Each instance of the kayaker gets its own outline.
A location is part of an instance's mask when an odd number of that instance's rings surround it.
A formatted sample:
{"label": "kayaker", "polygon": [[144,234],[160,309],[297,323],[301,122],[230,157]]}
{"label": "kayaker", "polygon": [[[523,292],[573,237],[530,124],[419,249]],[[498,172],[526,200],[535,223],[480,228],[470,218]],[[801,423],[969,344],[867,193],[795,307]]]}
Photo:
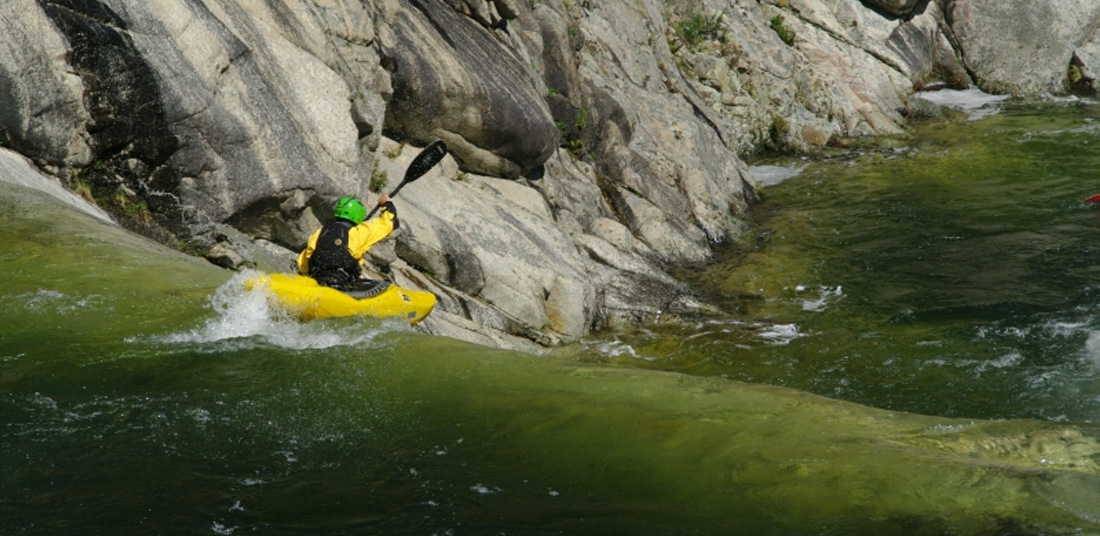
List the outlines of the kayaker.
{"label": "kayaker", "polygon": [[362,269],[363,257],[370,247],[388,236],[400,225],[394,205],[388,194],[382,194],[378,201],[381,208],[378,216],[364,223],[367,210],[359,200],[353,197],[342,197],[336,203],[334,209],[334,219],[310,236],[307,246],[298,257],[297,266],[299,273],[316,279],[320,284],[348,292],[363,292],[378,288],[379,281],[367,278]]}

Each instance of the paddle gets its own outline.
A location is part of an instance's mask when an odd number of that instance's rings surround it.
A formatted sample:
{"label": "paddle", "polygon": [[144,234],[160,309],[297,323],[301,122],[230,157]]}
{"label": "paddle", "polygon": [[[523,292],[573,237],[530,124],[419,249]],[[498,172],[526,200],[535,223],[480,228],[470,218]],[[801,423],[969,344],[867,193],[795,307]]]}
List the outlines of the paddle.
{"label": "paddle", "polygon": [[[447,153],[447,145],[441,140],[437,140],[426,147],[416,156],[407,169],[404,178],[394,190],[390,192],[389,197],[392,198],[406,185],[416,180],[425,174],[440,161]],[[366,215],[365,220],[369,220],[382,205],[377,205]]]}
{"label": "paddle", "polygon": [[1095,194],[1084,201],[1087,203],[1095,203],[1100,202],[1100,194]]}

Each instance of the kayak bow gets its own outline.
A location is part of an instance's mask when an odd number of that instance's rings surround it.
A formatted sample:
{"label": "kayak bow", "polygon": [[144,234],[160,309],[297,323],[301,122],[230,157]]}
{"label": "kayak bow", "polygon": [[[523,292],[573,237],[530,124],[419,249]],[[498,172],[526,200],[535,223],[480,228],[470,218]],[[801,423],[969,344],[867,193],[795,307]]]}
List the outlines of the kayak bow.
{"label": "kayak bow", "polygon": [[246,281],[245,289],[264,288],[279,306],[301,319],[311,319],[360,315],[378,318],[402,318],[414,325],[424,319],[432,310],[436,302],[436,296],[429,292],[405,289],[392,284],[379,293],[370,297],[358,298],[338,290],[320,285],[315,279],[306,276],[283,274],[268,274]]}

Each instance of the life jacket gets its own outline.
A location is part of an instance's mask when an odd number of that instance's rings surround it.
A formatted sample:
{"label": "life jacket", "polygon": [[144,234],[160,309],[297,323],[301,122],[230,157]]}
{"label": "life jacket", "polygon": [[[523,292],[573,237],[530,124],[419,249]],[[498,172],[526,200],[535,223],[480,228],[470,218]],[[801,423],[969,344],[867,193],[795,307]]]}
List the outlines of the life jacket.
{"label": "life jacket", "polygon": [[317,239],[315,247],[309,259],[309,275],[323,285],[339,289],[348,289],[354,287],[361,278],[361,271],[359,261],[353,257],[347,249],[349,230],[356,225],[351,221],[340,218],[336,218],[331,222],[323,226]]}

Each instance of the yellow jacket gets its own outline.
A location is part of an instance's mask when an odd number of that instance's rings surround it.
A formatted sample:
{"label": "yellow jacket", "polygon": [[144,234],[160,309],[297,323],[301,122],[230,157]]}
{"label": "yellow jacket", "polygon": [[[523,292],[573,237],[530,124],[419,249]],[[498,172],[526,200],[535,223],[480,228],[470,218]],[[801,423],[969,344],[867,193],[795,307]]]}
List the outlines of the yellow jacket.
{"label": "yellow jacket", "polygon": [[[394,224],[395,216],[383,206],[378,217],[354,226],[348,232],[348,244],[347,248],[352,257],[362,264],[364,254],[375,244],[390,235],[395,228]],[[309,239],[306,247],[299,255],[297,265],[299,273],[305,275],[309,273],[309,261],[316,247],[316,243],[321,231],[319,228]]]}

